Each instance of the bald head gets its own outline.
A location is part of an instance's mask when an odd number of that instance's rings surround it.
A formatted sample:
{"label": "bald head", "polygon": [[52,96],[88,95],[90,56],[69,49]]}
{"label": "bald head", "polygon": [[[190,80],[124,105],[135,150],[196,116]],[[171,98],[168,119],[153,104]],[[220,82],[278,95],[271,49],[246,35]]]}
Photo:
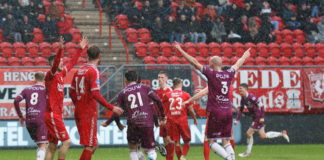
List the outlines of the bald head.
{"label": "bald head", "polygon": [[217,56],[213,56],[210,60],[209,65],[214,68],[215,67],[221,67],[222,65],[222,61],[221,57]]}

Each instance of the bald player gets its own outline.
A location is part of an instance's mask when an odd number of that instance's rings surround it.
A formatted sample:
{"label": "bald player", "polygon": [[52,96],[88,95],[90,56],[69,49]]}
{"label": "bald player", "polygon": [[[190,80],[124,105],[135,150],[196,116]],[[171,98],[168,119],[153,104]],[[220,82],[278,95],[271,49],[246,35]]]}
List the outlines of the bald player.
{"label": "bald player", "polygon": [[[232,134],[232,115],[231,104],[229,96],[229,89],[235,74],[235,73],[250,55],[250,49],[247,50],[243,55],[230,69],[223,71],[221,70],[222,66],[222,59],[218,56],[214,56],[210,59],[209,63],[209,67],[201,65],[195,58],[191,56],[182,49],[179,44],[176,44],[175,47],[184,57],[188,62],[203,73],[207,77],[208,81],[208,93],[207,112],[209,112],[208,120],[207,133],[207,138],[210,148],[218,155],[224,159],[229,160],[235,160],[235,155],[234,150],[229,142]],[[216,140],[221,138],[223,146],[219,145]]]}

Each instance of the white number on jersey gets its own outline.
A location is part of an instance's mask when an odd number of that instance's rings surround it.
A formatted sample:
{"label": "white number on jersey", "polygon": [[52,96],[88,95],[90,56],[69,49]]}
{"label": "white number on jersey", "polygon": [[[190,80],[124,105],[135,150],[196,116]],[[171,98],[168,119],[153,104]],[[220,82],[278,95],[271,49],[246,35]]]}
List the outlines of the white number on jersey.
{"label": "white number on jersey", "polygon": [[227,82],[225,81],[223,81],[221,82],[223,86],[221,90],[221,91],[223,94],[227,94],[228,90]]}
{"label": "white number on jersey", "polygon": [[[169,98],[170,106],[170,110],[175,110],[176,109],[180,110],[181,108],[182,102],[182,98],[180,97],[175,98],[177,99],[173,98]],[[173,107],[173,104],[175,100],[179,103],[178,104],[176,107]]]}
{"label": "white number on jersey", "polygon": [[83,94],[84,94],[84,77],[83,75],[79,83],[78,82],[78,77],[75,77],[76,87],[76,92],[78,96],[79,93],[79,89],[77,88],[80,88],[80,93]]}
{"label": "white number on jersey", "polygon": [[38,94],[39,93],[35,92],[31,94],[30,104],[35,105],[38,103]]}
{"label": "white number on jersey", "polygon": [[[137,108],[138,106],[136,103],[136,95],[132,94],[131,93],[128,97],[128,101],[131,102],[131,109]],[[141,95],[138,91],[137,94],[137,98],[139,102],[139,105],[142,106],[143,106],[143,103]]]}

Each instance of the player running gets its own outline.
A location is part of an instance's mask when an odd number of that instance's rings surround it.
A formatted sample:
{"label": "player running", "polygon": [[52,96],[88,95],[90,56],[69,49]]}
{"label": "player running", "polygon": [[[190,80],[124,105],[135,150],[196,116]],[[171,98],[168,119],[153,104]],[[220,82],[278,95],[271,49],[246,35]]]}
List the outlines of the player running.
{"label": "player running", "polygon": [[64,84],[63,79],[76,63],[81,53],[86,47],[88,44],[88,39],[83,37],[80,43],[80,47],[72,58],[70,62],[63,68],[62,56],[65,54],[63,49],[64,43],[64,39],[60,36],[60,48],[56,55],[49,58],[49,63],[51,67],[50,71],[47,72],[45,78],[46,94],[47,104],[46,111],[44,115],[44,119],[48,130],[48,137],[49,145],[47,149],[46,156],[46,160],[53,160],[54,156],[57,146],[59,140],[63,143],[59,150],[58,157],[59,160],[64,160],[71,143],[68,133],[63,122],[63,116],[62,118],[63,110],[64,88]]}
{"label": "player running", "polygon": [[80,137],[80,144],[84,146],[83,152],[79,160],[90,160],[98,145],[97,134],[97,118],[98,114],[97,109],[97,101],[102,105],[107,108],[111,110],[118,115],[122,114],[123,110],[108,103],[100,94],[100,74],[97,68],[97,66],[99,63],[101,55],[100,49],[96,46],[92,46],[87,49],[88,63],[78,69],[73,78],[70,93],[71,98],[75,106],[75,119],[77,127]]}
{"label": "player running", "polygon": [[[167,136],[171,139],[172,145],[175,141],[176,146],[175,148],[178,159],[185,160],[185,156],[186,156],[189,150],[191,137],[190,129],[188,124],[187,109],[194,120],[194,124],[197,125],[197,121],[193,107],[192,103],[182,106],[182,102],[190,99],[190,95],[186,92],[182,91],[183,84],[181,79],[177,78],[174,78],[173,83],[173,91],[166,93],[163,97],[162,101],[164,105],[165,111],[168,117],[166,126],[167,130]],[[169,160],[173,160],[174,144],[166,151],[168,152],[166,159]],[[183,151],[181,151],[180,138],[180,134],[184,142]]]}
{"label": "player running", "polygon": [[153,118],[154,110],[152,109],[153,105],[150,104],[152,100],[157,104],[160,114],[162,118],[161,125],[165,125],[165,116],[162,103],[159,97],[153,92],[151,88],[145,85],[136,83],[138,77],[136,71],[129,71],[125,73],[125,81],[127,85],[118,95],[118,106],[122,107],[125,111],[127,115],[127,124],[128,126],[127,131],[127,135],[128,145],[130,152],[130,160],[145,160],[145,157],[139,149],[140,145],[144,150],[147,155],[149,160],[156,160],[157,156],[155,150],[154,129],[154,125]]}
{"label": "player running", "polygon": [[[35,85],[24,89],[14,100],[14,105],[18,115],[21,126],[24,126],[24,121],[26,120],[26,127],[30,135],[30,136],[37,145],[38,146],[37,151],[37,156],[36,160],[44,160],[46,152],[47,142],[48,144],[47,137],[47,131],[46,126],[44,122],[44,115],[46,107],[46,96],[45,92],[44,79],[45,75],[41,72],[37,72],[35,75]],[[23,116],[20,109],[19,104],[25,98],[26,106],[26,119]]]}
{"label": "player running", "polygon": [[265,134],[264,115],[264,108],[263,104],[259,101],[258,97],[248,92],[248,86],[246,83],[242,83],[239,87],[239,91],[242,97],[240,103],[241,105],[239,113],[237,116],[236,121],[233,123],[236,125],[238,124],[238,120],[241,118],[243,111],[245,107],[249,110],[249,115],[252,115],[253,122],[247,132],[247,148],[246,152],[239,154],[240,157],[250,157],[253,144],[253,135],[255,131],[258,131],[260,138],[264,139],[269,138],[283,137],[289,144],[289,138],[286,131],[284,129],[282,132],[278,132],[270,131],[266,133]]}
{"label": "player running", "polygon": [[[209,144],[210,148],[218,155],[223,158],[229,160],[235,160],[235,155],[234,150],[229,142],[232,134],[232,113],[230,100],[229,95],[229,90],[232,80],[234,77],[235,73],[244,62],[246,58],[250,56],[249,48],[238,61],[229,69],[225,71],[221,71],[222,63],[222,59],[216,55],[212,57],[209,62],[210,68],[206,66],[202,66],[196,59],[188,54],[176,43],[175,47],[184,57],[188,62],[198,69],[207,77],[208,81],[208,93],[207,112],[209,112],[208,120],[207,133],[207,137]],[[221,139],[224,147],[220,146],[216,141],[217,139]]]}

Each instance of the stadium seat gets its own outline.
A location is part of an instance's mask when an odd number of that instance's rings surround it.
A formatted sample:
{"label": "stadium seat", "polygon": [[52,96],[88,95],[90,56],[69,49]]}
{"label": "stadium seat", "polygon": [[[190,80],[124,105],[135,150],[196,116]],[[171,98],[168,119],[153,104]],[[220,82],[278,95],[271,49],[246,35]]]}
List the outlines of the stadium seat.
{"label": "stadium seat", "polygon": [[176,10],[178,6],[178,3],[174,2],[173,3],[172,1],[170,6],[173,10],[174,11],[170,14],[173,16],[176,16]]}
{"label": "stadium seat", "polygon": [[52,55],[52,50],[51,45],[47,42],[43,42],[39,44],[41,55],[41,56],[46,57],[48,57]]}
{"label": "stadium seat", "polygon": [[315,65],[324,65],[324,58],[322,57],[316,56],[314,60]]}
{"label": "stadium seat", "polygon": [[12,56],[13,48],[12,44],[8,42],[3,42],[0,44],[0,48],[2,53],[2,57],[10,57]]}
{"label": "stadium seat", "polygon": [[256,45],[259,53],[259,56],[266,57],[268,56],[268,46],[264,43],[261,42]]}
{"label": "stadium seat", "polygon": [[157,60],[157,64],[169,64],[169,62],[168,58],[167,58],[164,56],[159,56],[155,59]]}
{"label": "stadium seat", "polygon": [[290,65],[290,59],[284,56],[283,56],[279,58],[279,61],[280,65]]}
{"label": "stadium seat", "polygon": [[274,32],[276,37],[276,41],[274,42],[278,43],[281,43],[282,41],[282,36],[280,31],[279,30],[275,30]]}
{"label": "stadium seat", "polygon": [[3,31],[4,30],[0,29],[0,43],[3,42]]}
{"label": "stadium seat", "polygon": [[257,48],[255,44],[250,42],[244,44],[246,48],[246,49],[251,48],[250,51],[250,53],[252,57],[256,57],[257,56],[256,52],[257,54]]}
{"label": "stadium seat", "polygon": [[250,57],[248,57],[245,61],[244,65],[255,65],[255,61],[254,58]]}
{"label": "stadium seat", "polygon": [[76,54],[77,49],[77,45],[75,43],[71,42],[67,42],[65,45],[65,51],[67,52],[67,56],[71,57],[75,54]]}
{"label": "stadium seat", "polygon": [[212,42],[208,44],[208,45],[210,49],[211,55],[214,56],[216,55],[219,56],[221,55],[221,49],[219,44],[215,42]]}
{"label": "stadium seat", "polygon": [[59,50],[59,42],[55,42],[53,43],[52,44],[52,52],[54,52],[56,54]]}
{"label": "stadium seat", "polygon": [[200,3],[196,2],[195,6],[197,9],[197,15],[200,17],[204,16],[203,15],[204,10],[204,6]]}
{"label": "stadium seat", "polygon": [[138,32],[139,37],[141,42],[150,42],[151,41],[151,37],[150,32],[148,29],[144,28],[141,28],[137,30]]}
{"label": "stadium seat", "polygon": [[39,47],[36,43],[32,42],[28,42],[26,45],[27,49],[28,54],[29,52],[29,57],[38,57],[39,56],[38,52],[39,54]]}
{"label": "stadium seat", "polygon": [[116,16],[117,23],[119,28],[124,29],[128,28],[129,22],[129,21],[126,15],[122,14],[120,14]]}
{"label": "stadium seat", "polygon": [[79,58],[76,65],[80,66],[84,65],[87,61],[85,58],[81,57],[79,57]]}
{"label": "stadium seat", "polygon": [[146,56],[146,58],[145,56],[143,60],[145,64],[156,64],[156,59],[154,57],[150,56]]}
{"label": "stadium seat", "polygon": [[172,48],[170,44],[171,43],[165,42],[161,42],[160,45],[160,49],[162,53],[162,56],[167,56],[168,57],[172,56]]}
{"label": "stadium seat", "polygon": [[235,54],[237,57],[241,57],[245,51],[245,48],[243,44],[238,42],[234,42],[236,43],[232,43],[234,44],[232,45],[235,52]]}
{"label": "stadium seat", "polygon": [[61,17],[65,12],[65,10],[63,2],[57,1],[56,2],[57,7],[61,10]]}
{"label": "stadium seat", "polygon": [[294,65],[302,65],[302,59],[299,57],[293,56],[295,57],[290,58],[291,64]]}
{"label": "stadium seat", "polygon": [[35,65],[38,66],[47,66],[48,64],[48,60],[43,57],[39,57],[35,58]]}
{"label": "stadium seat", "polygon": [[179,57],[175,56],[171,56],[169,59],[170,64],[182,64],[181,61],[181,59]]}
{"label": "stadium seat", "polygon": [[223,56],[228,56],[229,57],[233,56],[232,53],[233,53],[233,49],[231,44],[226,42],[222,42],[224,43],[221,43],[221,47],[223,52]]}
{"label": "stadium seat", "polygon": [[268,44],[269,50],[269,51],[271,54],[271,56],[275,57],[279,57],[280,55],[280,48],[279,44],[275,43],[270,43]]}
{"label": "stadium seat", "polygon": [[43,41],[43,37],[44,37],[42,33],[42,30],[38,28],[34,28],[33,31],[33,33],[34,37],[33,42],[38,43],[44,42]]}
{"label": "stadium seat", "polygon": [[181,64],[190,64],[183,56],[181,59]]}
{"label": "stadium seat", "polygon": [[7,59],[3,57],[0,57],[0,66],[7,66],[8,64],[7,63]]}
{"label": "stadium seat", "polygon": [[13,46],[14,48],[16,58],[17,57],[25,57],[26,49],[26,47],[24,43],[20,42],[15,42]]}
{"label": "stadium seat", "polygon": [[79,43],[82,37],[82,35],[79,29],[75,28],[71,28],[70,31],[69,31],[73,38],[72,38],[71,42]]}
{"label": "stadium seat", "polygon": [[51,2],[49,1],[43,0],[43,4],[45,9],[45,13],[46,15],[49,14],[49,7],[51,4]]}
{"label": "stadium seat", "polygon": [[282,43],[280,44],[281,50],[281,51],[283,54],[282,55],[287,57],[291,57],[292,55],[292,46],[288,43]]}
{"label": "stadium seat", "polygon": [[137,33],[136,29],[132,28],[128,28],[124,31],[126,32],[126,37],[128,42],[132,42],[133,43],[137,42],[138,36],[137,38]]}
{"label": "stadium seat", "polygon": [[43,14],[39,14],[37,18],[37,20],[44,23],[45,21],[45,15]]}
{"label": "stadium seat", "polygon": [[266,65],[266,58],[262,57],[256,57],[255,60],[256,65]]}
{"label": "stadium seat", "polygon": [[71,60],[71,58],[69,57],[63,57],[63,65],[67,65]]}
{"label": "stadium seat", "polygon": [[136,44],[135,42],[135,49],[137,56],[143,57],[147,55],[147,48],[146,44],[141,42],[137,42]]}
{"label": "stadium seat", "polygon": [[289,43],[293,43],[294,40],[293,33],[292,31],[288,29],[285,29],[281,31],[284,41],[284,42]]}
{"label": "stadium seat", "polygon": [[[174,50],[173,50],[175,54],[175,56],[182,56],[182,55],[178,50],[173,47]],[[172,46],[173,46],[177,43],[183,48],[183,45],[181,43],[175,42],[173,42]]]}
{"label": "stadium seat", "polygon": [[21,65],[20,60],[19,58],[15,57],[9,57],[8,60],[8,65],[11,66],[20,66]]}
{"label": "stadium seat", "polygon": [[315,46],[311,43],[305,43],[304,46],[306,52],[306,56],[313,57],[315,56],[315,51],[316,53]]}
{"label": "stadium seat", "polygon": [[302,58],[303,65],[314,65],[314,62],[312,58],[306,56]]}
{"label": "stadium seat", "polygon": [[305,34],[302,30],[298,29],[297,29],[293,31],[296,39],[297,44],[298,43],[305,43],[306,37],[305,39]]}
{"label": "stadium seat", "polygon": [[188,54],[192,56],[196,56],[197,52],[195,44],[191,42],[186,42],[184,45],[184,49]]}
{"label": "stadium seat", "polygon": [[[220,58],[222,58],[222,64],[225,65],[230,65],[230,59],[227,57],[224,56]],[[209,63],[209,58],[208,61]]]}
{"label": "stadium seat", "polygon": [[278,60],[276,57],[270,56],[269,57],[268,56],[266,60],[268,65],[279,65]]}
{"label": "stadium seat", "polygon": [[154,42],[150,42],[146,45],[148,46],[148,51],[150,54],[150,56],[159,56],[160,54],[160,47],[158,43]]}
{"label": "stadium seat", "polygon": [[314,46],[316,47],[316,51],[318,54],[318,56],[323,57],[324,57],[324,43],[318,43]]}
{"label": "stadium seat", "polygon": [[304,52],[305,52],[303,47],[304,46],[299,43],[294,43],[292,46],[294,52],[296,57],[303,57],[304,56]]}
{"label": "stadium seat", "polygon": [[201,42],[197,44],[197,48],[200,56],[209,56],[209,46],[205,43]]}
{"label": "stadium seat", "polygon": [[34,66],[34,62],[35,62],[33,58],[27,57],[25,57],[21,59],[21,62],[23,66]]}
{"label": "stadium seat", "polygon": [[284,23],[282,18],[277,16],[273,16],[272,19],[272,20],[277,21],[278,21],[279,25],[279,30],[282,30],[284,27]]}
{"label": "stadium seat", "polygon": [[240,57],[234,56],[233,55],[230,59],[230,64],[233,65],[236,63],[239,58]]}
{"label": "stadium seat", "polygon": [[196,56],[195,58],[199,63],[203,65],[207,65],[207,63],[206,58],[205,58],[201,56]]}
{"label": "stadium seat", "polygon": [[[65,20],[66,22],[67,20],[67,22],[71,27],[72,29],[74,22],[72,21],[74,21],[72,16],[69,14],[64,14]],[[79,42],[79,41],[78,40],[78,42]]]}

